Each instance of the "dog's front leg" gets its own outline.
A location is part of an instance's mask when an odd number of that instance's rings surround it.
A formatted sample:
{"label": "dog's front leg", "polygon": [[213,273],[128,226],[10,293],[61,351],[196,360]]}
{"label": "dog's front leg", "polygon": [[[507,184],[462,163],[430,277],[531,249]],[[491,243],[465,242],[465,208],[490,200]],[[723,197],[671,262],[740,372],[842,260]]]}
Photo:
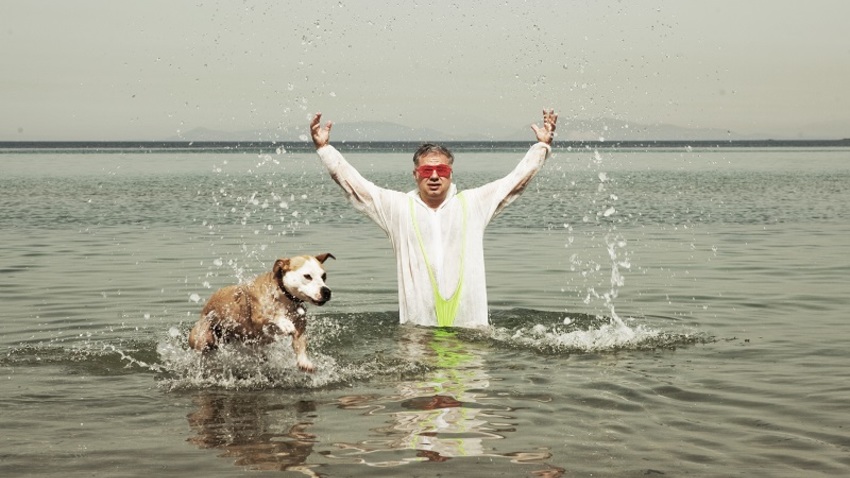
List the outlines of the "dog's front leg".
{"label": "dog's front leg", "polygon": [[289,335],[296,335],[296,327],[290,317],[285,314],[281,314],[277,316],[273,322],[279,330],[279,334],[284,336]]}
{"label": "dog's front leg", "polygon": [[292,344],[298,367],[303,370],[311,373],[315,371],[315,368],[312,362],[307,355],[306,319],[304,317],[300,317],[294,321],[295,331],[292,338]]}

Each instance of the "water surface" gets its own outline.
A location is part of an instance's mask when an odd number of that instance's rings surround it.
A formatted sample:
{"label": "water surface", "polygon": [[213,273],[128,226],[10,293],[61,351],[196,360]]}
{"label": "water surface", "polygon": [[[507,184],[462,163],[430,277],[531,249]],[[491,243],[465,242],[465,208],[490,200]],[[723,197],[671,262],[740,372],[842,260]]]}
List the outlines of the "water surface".
{"label": "water surface", "polygon": [[[492,329],[484,331],[418,329],[398,326],[394,257],[384,233],[348,206],[313,155],[164,151],[149,154],[66,151],[0,154],[0,294],[4,307],[0,330],[0,405],[3,427],[0,468],[4,476],[254,475],[259,470],[289,476],[843,476],[850,472],[850,442],[846,409],[850,388],[847,316],[850,150],[842,148],[558,150],[523,196],[489,226],[485,244]],[[334,299],[323,308],[311,308],[310,348],[319,371],[311,376],[297,371],[288,343],[274,344],[262,358],[228,350],[204,368],[185,345],[185,334],[212,290],[265,271],[280,256],[331,251],[338,259],[327,263]],[[403,190],[413,188],[409,154],[354,152],[347,157],[377,184]],[[506,175],[523,150],[458,154],[455,179],[463,189]]]}

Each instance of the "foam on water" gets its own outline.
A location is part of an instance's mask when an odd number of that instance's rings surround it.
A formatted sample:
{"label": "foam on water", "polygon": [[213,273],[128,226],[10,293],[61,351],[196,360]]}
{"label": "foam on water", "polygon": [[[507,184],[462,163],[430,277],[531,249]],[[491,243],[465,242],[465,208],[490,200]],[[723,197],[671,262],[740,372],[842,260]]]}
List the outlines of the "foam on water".
{"label": "foam on water", "polygon": [[654,339],[660,335],[658,331],[649,329],[639,326],[633,329],[621,323],[609,323],[590,330],[577,330],[567,331],[555,326],[548,326],[539,324],[514,330],[498,328],[494,329],[492,336],[493,340],[520,347],[539,351],[584,353],[609,351],[637,347],[643,342]]}
{"label": "foam on water", "polygon": [[561,314],[530,311],[520,311],[519,314],[528,318],[518,320],[511,317],[502,318],[487,334],[486,339],[497,346],[561,356],[586,354],[613,353],[624,351],[647,351],[661,349],[673,350],[679,347],[715,341],[713,337],[696,330],[670,330],[669,319],[658,318],[664,320],[665,324],[650,323],[643,318],[596,316],[575,314],[563,319]]}

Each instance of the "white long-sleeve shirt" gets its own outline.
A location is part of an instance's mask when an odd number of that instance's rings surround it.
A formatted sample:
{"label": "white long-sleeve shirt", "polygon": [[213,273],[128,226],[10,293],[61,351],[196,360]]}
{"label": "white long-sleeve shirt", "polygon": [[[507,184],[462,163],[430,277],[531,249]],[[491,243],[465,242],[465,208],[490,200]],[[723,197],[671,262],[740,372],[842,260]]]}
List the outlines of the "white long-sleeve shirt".
{"label": "white long-sleeve shirt", "polygon": [[[488,309],[483,244],[484,230],[493,217],[520,195],[533,177],[540,171],[551,150],[549,145],[541,142],[532,146],[514,170],[505,177],[477,188],[463,191],[467,211],[465,228],[463,213],[464,208],[454,183],[450,188],[447,198],[437,209],[432,209],[421,200],[417,190],[405,193],[379,187],[364,178],[333,146],[327,145],[316,151],[335,182],[340,185],[355,208],[364,213],[383,229],[389,237],[396,256],[399,291],[400,322],[429,326],[437,326],[434,295],[425,256],[429,261],[441,295],[445,298],[450,298],[457,288],[461,269],[464,274],[457,314],[453,325],[459,327],[483,327],[488,325]],[[422,244],[421,248],[414,225],[414,217],[417,222]],[[461,246],[465,248],[461,267]]]}

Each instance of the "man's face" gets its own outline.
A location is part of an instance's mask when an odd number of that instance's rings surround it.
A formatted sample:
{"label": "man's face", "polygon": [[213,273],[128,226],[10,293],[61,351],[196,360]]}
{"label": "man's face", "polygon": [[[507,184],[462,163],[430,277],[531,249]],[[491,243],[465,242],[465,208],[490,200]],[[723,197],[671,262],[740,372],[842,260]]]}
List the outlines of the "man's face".
{"label": "man's face", "polygon": [[[414,171],[414,177],[417,183],[421,199],[432,207],[439,206],[445,199],[448,194],[451,183],[451,172],[449,158],[441,153],[433,152],[424,155],[419,158],[417,167]],[[448,165],[449,169],[445,170]]]}

